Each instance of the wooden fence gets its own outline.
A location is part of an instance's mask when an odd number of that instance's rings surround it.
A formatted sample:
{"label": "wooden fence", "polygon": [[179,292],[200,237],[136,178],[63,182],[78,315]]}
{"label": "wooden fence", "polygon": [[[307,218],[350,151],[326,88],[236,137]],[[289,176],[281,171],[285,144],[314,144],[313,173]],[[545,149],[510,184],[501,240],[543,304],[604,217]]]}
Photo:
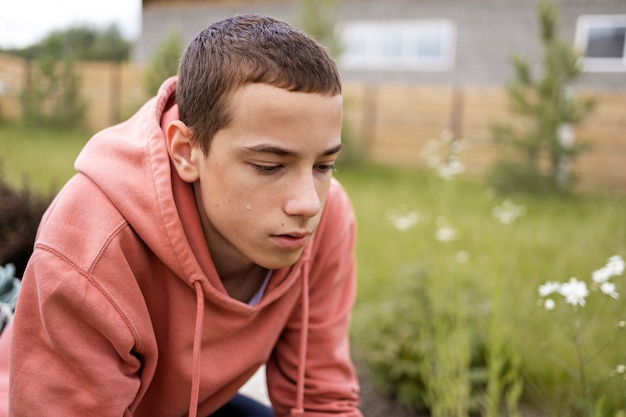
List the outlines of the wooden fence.
{"label": "wooden fence", "polygon": [[[86,124],[89,129],[94,131],[118,122],[128,117],[146,100],[147,96],[143,83],[143,69],[136,65],[128,63],[98,62],[81,62],[76,65],[76,71],[81,81],[81,98],[87,102]],[[20,95],[27,85],[32,69],[28,61],[7,55],[0,54],[0,117],[9,120],[20,120],[21,112]]]}
{"label": "wooden fence", "polygon": [[[495,86],[402,84],[386,83],[362,83],[346,82],[344,86],[346,126],[366,159],[382,164],[411,167],[425,167],[422,150],[428,139],[439,138],[444,129],[452,130],[457,136],[469,139],[470,147],[460,156],[469,176],[482,177],[494,161],[497,151],[490,138],[490,126],[493,121],[510,120],[511,116],[507,109],[507,98],[504,88]],[[575,129],[575,141],[589,144],[591,148],[576,159],[570,169],[579,180],[579,187],[586,189],[599,189],[626,192],[626,90],[620,91],[579,91],[578,94],[592,94],[597,97],[598,105],[590,117]],[[88,102],[87,124],[92,131],[123,120],[134,112],[147,98],[143,84],[143,69],[133,64],[95,63],[82,63],[76,67],[82,82],[82,96]],[[28,64],[23,60],[0,54],[0,117],[18,121],[21,115],[19,97],[28,77]]]}
{"label": "wooden fence", "polygon": [[[460,155],[468,176],[481,177],[485,175],[496,158],[498,150],[491,140],[490,127],[494,121],[509,121],[513,120],[508,108],[506,91],[503,87],[489,86],[411,85],[388,84],[347,84],[344,91],[347,121],[368,159],[382,164],[421,167],[427,166],[421,151],[429,139],[438,139],[444,130],[451,130],[456,136],[468,139],[469,147]],[[580,95],[590,94],[596,97],[598,104],[593,113],[573,131],[576,143],[586,143],[590,148],[575,159],[569,167],[580,189],[608,190],[626,192],[626,91],[578,91]]]}

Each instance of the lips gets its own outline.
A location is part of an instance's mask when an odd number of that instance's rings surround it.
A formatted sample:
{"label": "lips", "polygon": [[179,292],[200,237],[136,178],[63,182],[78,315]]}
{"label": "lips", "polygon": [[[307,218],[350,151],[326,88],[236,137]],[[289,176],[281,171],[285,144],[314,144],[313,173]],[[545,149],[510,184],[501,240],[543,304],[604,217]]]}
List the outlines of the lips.
{"label": "lips", "polygon": [[298,250],[302,249],[308,240],[309,236],[309,233],[303,232],[296,232],[288,234],[274,235],[271,238],[274,243],[279,247],[286,250]]}

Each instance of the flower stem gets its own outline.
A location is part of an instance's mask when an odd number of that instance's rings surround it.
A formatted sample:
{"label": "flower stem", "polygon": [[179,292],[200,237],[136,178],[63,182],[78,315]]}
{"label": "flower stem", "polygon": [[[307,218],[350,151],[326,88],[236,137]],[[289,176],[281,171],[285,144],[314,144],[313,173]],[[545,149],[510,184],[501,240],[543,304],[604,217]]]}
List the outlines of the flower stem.
{"label": "flower stem", "polygon": [[589,397],[589,390],[587,384],[585,369],[586,365],[586,360],[584,356],[581,335],[581,324],[580,317],[577,315],[575,322],[575,327],[576,329],[573,340],[576,352],[578,367],[578,377],[583,403],[583,407],[590,408],[589,412],[591,412],[593,405]]}

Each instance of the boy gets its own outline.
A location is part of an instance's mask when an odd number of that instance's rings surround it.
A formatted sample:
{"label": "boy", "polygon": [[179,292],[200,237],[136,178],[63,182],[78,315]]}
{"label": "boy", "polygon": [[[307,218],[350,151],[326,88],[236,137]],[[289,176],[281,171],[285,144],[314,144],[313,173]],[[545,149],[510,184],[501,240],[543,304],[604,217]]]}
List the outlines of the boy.
{"label": "boy", "polygon": [[[0,371],[8,394],[2,412],[15,416],[221,416],[362,416],[358,409],[358,385],[348,352],[348,321],[354,294],[354,217],[348,199],[331,174],[341,146],[340,134],[342,114],[341,85],[335,65],[323,48],[297,29],[269,17],[246,15],[221,20],[200,33],[187,47],[180,62],[178,78],[167,79],[156,96],[127,121],[94,135],[76,161],[77,175],[68,182],[42,219],[34,252],[26,271],[14,320],[0,340]],[[265,363],[273,411],[236,394],[239,388]]]}

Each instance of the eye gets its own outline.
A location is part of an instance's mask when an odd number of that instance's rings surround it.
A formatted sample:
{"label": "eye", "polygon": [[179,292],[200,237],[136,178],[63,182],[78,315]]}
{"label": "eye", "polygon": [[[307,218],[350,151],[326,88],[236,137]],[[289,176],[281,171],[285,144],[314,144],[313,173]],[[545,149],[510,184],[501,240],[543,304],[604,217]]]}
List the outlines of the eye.
{"label": "eye", "polygon": [[253,168],[258,171],[261,175],[270,175],[275,173],[279,171],[283,166],[281,165],[266,165],[252,164]]}
{"label": "eye", "polygon": [[315,167],[318,171],[323,172],[333,172],[335,171],[335,167],[334,164],[327,164],[323,163],[325,164],[319,164]]}

